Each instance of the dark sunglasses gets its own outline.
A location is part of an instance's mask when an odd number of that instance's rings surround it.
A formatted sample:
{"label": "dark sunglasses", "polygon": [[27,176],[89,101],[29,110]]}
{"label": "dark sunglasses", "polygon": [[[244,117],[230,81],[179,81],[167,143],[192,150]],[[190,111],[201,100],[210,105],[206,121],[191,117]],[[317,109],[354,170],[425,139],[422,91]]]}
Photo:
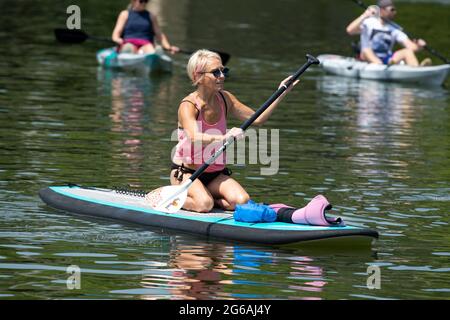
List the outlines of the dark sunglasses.
{"label": "dark sunglasses", "polygon": [[149,0],[139,0],[139,3],[143,4],[144,3],[148,3]]}
{"label": "dark sunglasses", "polygon": [[223,73],[224,77],[228,77],[229,70],[230,69],[226,67],[224,68],[218,68],[208,72],[202,72],[202,74],[207,73],[211,73],[215,78],[219,78]]}

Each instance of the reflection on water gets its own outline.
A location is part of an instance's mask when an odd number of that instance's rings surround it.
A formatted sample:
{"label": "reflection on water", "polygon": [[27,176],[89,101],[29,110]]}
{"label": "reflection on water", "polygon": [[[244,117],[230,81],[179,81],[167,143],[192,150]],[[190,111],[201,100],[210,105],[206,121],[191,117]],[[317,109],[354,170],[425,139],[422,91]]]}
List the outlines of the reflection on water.
{"label": "reflection on water", "polygon": [[156,161],[160,157],[154,149],[149,149],[150,145],[162,135],[167,136],[167,131],[158,127],[158,123],[166,123],[167,115],[166,100],[170,99],[174,84],[168,82],[171,76],[165,75],[158,77],[150,77],[146,74],[137,72],[133,73],[97,68],[98,94],[110,100],[109,124],[110,132],[110,152],[115,170],[120,171],[129,178],[126,184],[139,188],[143,187],[139,177],[153,172],[145,172],[144,168],[149,162]]}
{"label": "reflection on water", "polygon": [[[345,110],[348,117],[346,124],[353,133],[352,137],[348,138],[347,142],[355,152],[347,159],[355,163],[353,174],[369,177],[393,177],[401,179],[409,177],[408,173],[411,160],[407,153],[416,152],[415,140],[410,138],[415,136],[415,131],[425,113],[429,111],[429,107],[422,104],[431,100],[435,102],[440,101],[445,104],[447,97],[447,91],[441,88],[430,89],[404,86],[396,84],[365,80],[359,80],[323,75],[317,80],[317,88],[325,94],[324,101],[338,109]],[[394,171],[389,169],[395,167]]]}
{"label": "reflection on water", "polygon": [[140,171],[141,164],[144,159],[144,154],[142,148],[143,143],[142,138],[144,132],[144,128],[148,119],[146,115],[151,107],[149,96],[155,91],[148,76],[144,75],[132,75],[121,72],[98,68],[97,75],[99,83],[99,88],[106,96],[111,96],[111,111],[109,116],[111,120],[111,132],[122,138],[113,141],[111,146],[114,156],[118,156],[126,159],[128,166],[124,169],[133,176]]}
{"label": "reflection on water", "polygon": [[[306,256],[294,256],[275,250],[264,250],[260,248],[236,245],[232,246],[223,244],[219,242],[206,242],[198,241],[194,243],[174,237],[171,240],[171,246],[167,266],[171,270],[170,274],[152,273],[145,273],[142,277],[139,288],[133,288],[116,291],[112,293],[136,296],[137,294],[142,299],[157,299],[161,298],[180,299],[241,299],[245,298],[254,299],[273,299],[282,298],[284,292],[289,292],[289,298],[314,300],[321,299],[320,294],[327,284],[322,267],[316,266],[313,258]],[[267,283],[267,277],[277,277],[279,273],[278,269],[283,269],[288,272],[287,283]]]}
{"label": "reflection on water", "polygon": [[321,75],[317,82],[317,88],[326,94],[324,100],[337,107],[341,107],[350,109],[354,108],[357,116],[356,123],[358,132],[370,132],[375,130],[392,129],[398,129],[392,133],[408,134],[407,130],[412,128],[411,122],[413,122],[417,116],[414,112],[414,107],[419,100],[428,99],[433,99],[445,101],[447,97],[447,91],[441,88],[432,88],[434,89],[415,87],[410,87],[393,83],[388,83],[369,80],[347,79],[349,78],[325,75]]}
{"label": "reflection on water", "polygon": [[209,299],[217,295],[217,293],[223,292],[223,286],[221,282],[223,276],[232,272],[224,263],[225,256],[229,254],[226,247],[222,245],[213,243],[206,245],[189,245],[177,244],[172,247],[169,265],[177,269],[173,274],[176,278],[176,285],[172,288],[170,296],[175,299]]}

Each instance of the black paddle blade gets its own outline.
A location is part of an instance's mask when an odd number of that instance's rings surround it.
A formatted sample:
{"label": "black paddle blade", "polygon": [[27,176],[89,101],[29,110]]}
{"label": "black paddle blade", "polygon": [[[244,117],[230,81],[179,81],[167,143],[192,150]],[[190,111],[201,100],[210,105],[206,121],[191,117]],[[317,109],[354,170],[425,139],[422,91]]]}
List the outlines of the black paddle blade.
{"label": "black paddle blade", "polygon": [[88,35],[81,30],[73,29],[68,29],[58,28],[53,30],[56,38],[59,42],[66,43],[81,43],[88,39]]}

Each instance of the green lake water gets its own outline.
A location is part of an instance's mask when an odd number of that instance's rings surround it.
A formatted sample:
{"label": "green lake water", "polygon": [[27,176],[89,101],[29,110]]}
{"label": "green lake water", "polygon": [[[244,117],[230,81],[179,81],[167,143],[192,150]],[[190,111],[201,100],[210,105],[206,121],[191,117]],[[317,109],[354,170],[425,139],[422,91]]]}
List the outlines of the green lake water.
{"label": "green lake water", "polygon": [[[108,44],[92,41],[77,45],[63,45],[55,41],[52,28],[64,26],[70,1],[29,1],[12,3],[0,2],[0,163],[0,299],[416,299],[448,299],[450,295],[450,249],[449,222],[450,200],[450,100],[448,86],[432,88],[349,79],[326,75],[318,68],[311,68],[301,79],[301,83],[288,95],[263,128],[279,130],[279,167],[275,175],[261,175],[262,163],[232,166],[234,176],[255,200],[271,203],[281,202],[303,206],[317,194],[325,194],[333,205],[333,212],[350,224],[377,229],[381,238],[368,250],[298,248],[288,249],[231,243],[137,226],[112,220],[101,220],[69,214],[49,208],[37,196],[42,187],[72,183],[98,187],[128,186],[149,190],[168,183],[168,170],[179,101],[193,89],[185,73],[186,55],[176,55],[173,74],[147,76],[137,73],[110,72],[97,67],[95,52]],[[353,40],[344,33],[345,27],[361,10],[350,1],[333,1],[189,0],[152,1],[151,8],[158,13],[162,27],[172,43],[187,49],[206,47],[229,52],[231,75],[225,86],[245,103],[257,109],[274,91],[280,82],[305,62],[305,54],[333,53],[351,56],[349,43]],[[398,3],[398,21],[411,33],[418,34],[437,50],[448,56],[450,4],[444,2],[402,2]],[[128,2],[76,1],[82,12],[82,28],[93,36],[109,37],[118,13]],[[69,290],[66,285],[67,269],[71,264],[81,267],[81,289]],[[380,289],[368,289],[368,268],[376,266],[380,273]],[[238,126],[238,121],[230,120],[229,126]]]}

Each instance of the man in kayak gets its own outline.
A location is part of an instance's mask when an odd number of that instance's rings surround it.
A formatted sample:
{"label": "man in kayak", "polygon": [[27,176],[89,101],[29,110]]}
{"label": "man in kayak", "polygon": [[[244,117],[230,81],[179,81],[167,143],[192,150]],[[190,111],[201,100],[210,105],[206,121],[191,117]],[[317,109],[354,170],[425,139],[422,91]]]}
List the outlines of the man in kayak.
{"label": "man in kayak", "polygon": [[[233,128],[227,132],[227,116],[230,115],[239,120],[247,120],[254,114],[254,110],[242,103],[230,92],[223,90],[225,78],[229,70],[223,66],[220,57],[217,53],[202,49],[197,51],[190,57],[187,67],[187,72],[196,90],[187,96],[181,101],[178,111],[178,140],[172,160],[170,179],[172,185],[178,185],[185,181],[218,150],[229,137],[239,139],[244,137],[244,131],[239,128]],[[188,190],[188,195],[183,207],[183,209],[200,212],[208,212],[215,206],[228,210],[234,210],[236,204],[248,203],[249,196],[242,186],[230,176],[231,172],[225,165],[226,156],[223,152],[192,184]],[[265,123],[279,103],[298,81],[296,81],[261,114],[254,124],[259,125]],[[279,86],[283,84],[290,78],[286,78]]]}
{"label": "man in kayak", "polygon": [[173,54],[180,51],[178,47],[170,45],[168,39],[159,27],[156,16],[147,10],[146,9],[146,5],[150,0],[131,0],[127,10],[123,10],[119,15],[114,29],[112,35],[112,40],[119,45],[119,52],[138,53],[143,53],[150,54],[155,52],[155,39],[161,44],[163,48]]}
{"label": "man in kayak", "polygon": [[[347,26],[346,30],[349,35],[361,34],[360,40],[361,44],[360,59],[371,63],[388,65],[391,64],[396,64],[402,61],[411,66],[419,66],[419,63],[415,53],[426,46],[426,42],[422,39],[412,41],[405,33],[385,21],[392,21],[396,14],[396,9],[392,0],[378,0],[377,5],[379,9],[375,6],[371,6],[360,16],[353,21]],[[394,43],[400,43],[404,48],[393,52]],[[420,65],[427,65],[431,64],[431,60],[427,57]]]}

